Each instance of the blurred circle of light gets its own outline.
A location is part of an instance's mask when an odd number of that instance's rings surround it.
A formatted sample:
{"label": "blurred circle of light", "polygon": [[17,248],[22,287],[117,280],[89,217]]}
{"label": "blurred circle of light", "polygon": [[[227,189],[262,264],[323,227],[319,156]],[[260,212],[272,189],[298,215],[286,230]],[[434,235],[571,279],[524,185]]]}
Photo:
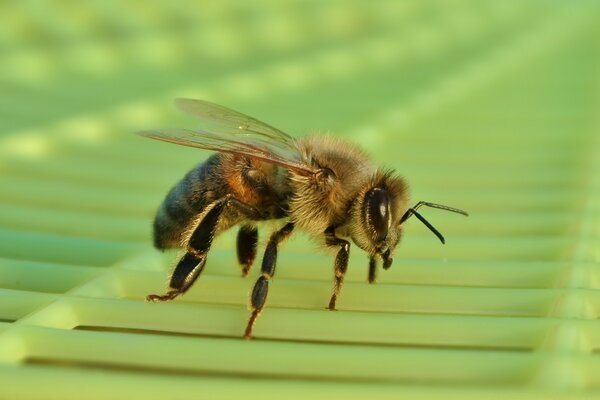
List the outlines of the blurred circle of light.
{"label": "blurred circle of light", "polygon": [[385,114],[381,119],[382,125],[399,130],[405,129],[410,123],[411,119],[411,113],[407,112],[404,108],[400,109],[392,109]]}
{"label": "blurred circle of light", "polygon": [[318,67],[326,74],[338,76],[346,76],[351,75],[359,69],[360,60],[355,57],[351,54],[346,52],[339,51],[337,52],[330,52],[321,56],[318,61]]}
{"label": "blurred circle of light", "polygon": [[83,45],[79,46],[70,52],[66,58],[73,61],[73,62],[77,68],[83,71],[94,74],[107,74],[113,71],[117,68],[117,60],[119,56],[115,50],[107,44],[95,44],[92,46],[87,46]]}
{"label": "blurred circle of light", "polygon": [[183,54],[183,50],[175,39],[168,37],[153,37],[136,42],[134,50],[145,63],[161,67],[167,67],[176,65],[181,61]]}
{"label": "blurred circle of light", "polygon": [[299,89],[307,86],[311,81],[311,73],[305,68],[298,64],[292,63],[288,63],[284,64],[281,64],[274,67],[269,75],[273,78],[277,85],[287,88]]}
{"label": "blurred circle of light", "polygon": [[352,140],[356,142],[361,146],[367,151],[375,151],[380,148],[386,136],[383,132],[382,134],[383,128],[371,125],[366,125],[355,129],[351,132],[348,133],[352,136]]}
{"label": "blurred circle of light", "polygon": [[215,28],[209,38],[207,37],[205,41],[203,41],[204,48],[207,54],[218,59],[229,59],[234,57],[244,51],[239,36],[235,35],[235,32],[228,29],[222,28],[219,30]]}
{"label": "blurred circle of light", "polygon": [[148,121],[148,125],[159,124],[165,119],[163,119],[165,111],[164,107],[148,102],[136,102],[134,103],[126,104],[117,108],[114,113],[115,119],[119,121],[124,126],[129,127],[133,130],[137,130],[139,127],[139,121]]}
{"label": "blurred circle of light", "polygon": [[409,46],[412,46],[411,50],[420,57],[429,57],[435,55],[436,53],[443,45],[445,38],[439,35],[440,33],[429,27],[419,27],[414,29],[409,38]]}
{"label": "blurred circle of light", "polygon": [[[241,73],[229,77],[220,84],[217,92],[221,93],[222,92],[236,98],[247,100],[257,99],[266,95],[266,88],[264,82],[254,74],[248,73]],[[206,97],[197,97],[203,99]]]}
{"label": "blurred circle of light", "polygon": [[41,134],[35,133],[20,133],[2,139],[0,146],[2,152],[11,155],[15,155],[33,158],[40,158],[50,153],[51,145],[47,137],[43,137]]}
{"label": "blurred circle of light", "polygon": [[41,52],[17,54],[2,60],[3,68],[7,75],[12,76],[30,83],[40,83],[51,78],[52,73],[54,69],[54,65],[50,56]]}
{"label": "blurred circle of light", "polygon": [[296,20],[287,15],[280,15],[277,19],[273,18],[264,21],[257,28],[258,32],[257,33],[261,41],[267,46],[285,50],[301,44],[305,39],[304,33]]}
{"label": "blurred circle of light", "polygon": [[365,49],[364,54],[367,60],[376,65],[386,66],[398,61],[406,53],[403,47],[403,43],[398,43],[398,41],[387,39],[380,39],[372,42]]}
{"label": "blurred circle of light", "polygon": [[63,121],[56,129],[62,137],[79,142],[95,144],[105,140],[108,133],[109,132],[108,125],[99,119],[94,117],[88,117],[82,116]]}

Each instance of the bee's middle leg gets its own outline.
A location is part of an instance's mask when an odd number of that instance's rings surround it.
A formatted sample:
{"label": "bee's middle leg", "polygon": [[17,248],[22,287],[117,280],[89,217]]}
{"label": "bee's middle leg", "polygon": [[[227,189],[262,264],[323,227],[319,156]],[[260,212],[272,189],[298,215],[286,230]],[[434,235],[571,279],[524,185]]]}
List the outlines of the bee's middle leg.
{"label": "bee's middle leg", "polygon": [[251,225],[243,225],[238,232],[237,239],[237,254],[239,263],[242,268],[242,276],[246,277],[255,259],[258,240],[258,231],[256,227]]}
{"label": "bee's middle leg", "polygon": [[262,273],[255,284],[250,298],[252,310],[243,338],[250,339],[252,330],[255,322],[262,310],[264,306],[268,292],[268,285],[275,272],[277,256],[277,245],[290,236],[294,228],[294,223],[287,223],[284,227],[272,234],[266,247],[261,266]]}
{"label": "bee's middle leg", "polygon": [[369,258],[369,263],[368,282],[371,283],[375,283],[376,279],[377,267],[377,261],[374,255]]}
{"label": "bee's middle leg", "polygon": [[188,242],[187,251],[178,262],[171,276],[169,284],[170,289],[166,294],[162,295],[151,294],[146,297],[146,301],[166,301],[171,300],[184,293],[190,288],[203,270],[206,262],[207,255],[215,235],[216,230],[224,209],[228,206],[232,206],[247,214],[255,214],[259,212],[251,207],[230,196],[227,196],[214,202],[209,210],[192,233]]}
{"label": "bee's middle leg", "polygon": [[325,241],[328,246],[339,246],[340,248],[336,256],[334,264],[334,269],[335,273],[333,291],[328,307],[329,310],[335,310],[336,302],[340,292],[348,265],[350,248],[350,243],[343,239],[336,237],[334,228],[328,228],[325,232]]}

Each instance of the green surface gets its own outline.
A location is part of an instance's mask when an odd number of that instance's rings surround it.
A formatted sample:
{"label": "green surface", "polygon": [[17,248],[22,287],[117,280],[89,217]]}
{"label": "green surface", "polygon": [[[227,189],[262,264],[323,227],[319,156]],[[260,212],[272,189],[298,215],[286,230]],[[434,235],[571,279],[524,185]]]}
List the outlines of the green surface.
{"label": "green surface", "polygon": [[[388,398],[443,399],[600,397],[600,50],[600,7],[594,2],[489,1],[361,2],[217,2],[202,5],[177,2],[14,2],[0,4],[0,397],[45,399],[318,398]],[[240,339],[247,320],[248,293],[259,271],[256,265],[249,279],[239,278],[232,232],[218,237],[201,280],[183,297],[172,303],[146,304],[144,295],[163,291],[175,254],[162,254],[151,249],[151,218],[167,190],[208,152],[156,142],[132,134],[138,130],[159,127],[193,127],[194,121],[173,109],[172,100],[178,96],[207,99],[253,115],[295,135],[329,131],[361,144],[380,165],[396,168],[410,182],[413,201],[428,200],[460,207],[472,213],[468,219],[435,210],[422,211],[447,238],[445,247],[417,220],[409,220],[391,271],[380,272],[377,285],[367,285],[367,258],[354,246],[338,312],[325,311],[332,284],[333,255],[319,253],[310,239],[300,233],[283,246],[266,310],[256,324],[254,341]],[[261,229],[263,242],[273,226]]]}

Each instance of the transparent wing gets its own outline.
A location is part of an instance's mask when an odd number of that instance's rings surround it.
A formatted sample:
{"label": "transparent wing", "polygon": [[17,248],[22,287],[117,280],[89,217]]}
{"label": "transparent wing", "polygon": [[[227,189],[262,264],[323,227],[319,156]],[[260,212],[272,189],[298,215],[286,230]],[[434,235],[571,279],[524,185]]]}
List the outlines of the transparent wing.
{"label": "transparent wing", "polygon": [[243,155],[280,165],[304,173],[313,173],[314,171],[311,167],[302,161],[302,157],[293,138],[277,129],[252,117],[213,103],[201,100],[176,98],[177,107],[187,113],[200,118],[200,129],[168,129],[144,131],[139,134],[152,138],[181,145]]}
{"label": "transparent wing", "polygon": [[291,169],[303,174],[308,174],[316,172],[310,166],[301,161],[301,156],[296,147],[284,146],[270,139],[266,139],[249,134],[238,134],[209,132],[200,130],[182,129],[161,129],[138,132],[140,135],[159,140],[186,146],[212,150],[220,152],[237,154],[279,165],[286,168]]}
{"label": "transparent wing", "polygon": [[245,136],[270,142],[271,144],[279,147],[296,149],[294,139],[285,133],[269,125],[254,118],[225,107],[207,101],[192,99],[178,98],[175,102],[178,108],[184,112],[200,118],[200,130],[203,131],[224,134],[226,133],[238,136]]}

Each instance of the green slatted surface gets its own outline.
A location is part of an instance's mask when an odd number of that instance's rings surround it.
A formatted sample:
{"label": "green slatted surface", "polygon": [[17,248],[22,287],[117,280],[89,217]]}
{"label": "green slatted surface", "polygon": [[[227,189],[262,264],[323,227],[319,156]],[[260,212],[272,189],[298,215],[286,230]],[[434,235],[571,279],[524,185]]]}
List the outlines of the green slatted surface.
{"label": "green slatted surface", "polygon": [[[482,2],[478,1],[370,2],[214,2],[202,5],[177,2],[14,2],[0,4],[0,397],[49,399],[304,398],[543,398],[560,395],[587,398],[600,395],[600,100],[600,9],[595,2]],[[266,308],[255,329],[256,340],[241,340],[247,317],[248,293],[259,272],[256,266],[247,280],[239,277],[233,232],[218,237],[202,277],[186,295],[171,303],[147,304],[144,295],[163,291],[175,253],[160,254],[151,247],[151,218],[167,190],[208,152],[156,142],[132,134],[137,130],[156,127],[192,127],[195,121],[175,111],[171,101],[178,96],[207,99],[253,115],[295,135],[327,130],[361,144],[379,164],[395,168],[410,181],[413,201],[428,200],[465,208],[470,218],[428,209],[426,216],[448,239],[444,247],[416,220],[409,220],[391,271],[380,271],[377,285],[367,285],[367,257],[354,246],[338,312],[325,311],[332,284],[333,256],[319,253],[310,238],[298,233],[283,246]],[[261,250],[272,225],[262,227]]]}

